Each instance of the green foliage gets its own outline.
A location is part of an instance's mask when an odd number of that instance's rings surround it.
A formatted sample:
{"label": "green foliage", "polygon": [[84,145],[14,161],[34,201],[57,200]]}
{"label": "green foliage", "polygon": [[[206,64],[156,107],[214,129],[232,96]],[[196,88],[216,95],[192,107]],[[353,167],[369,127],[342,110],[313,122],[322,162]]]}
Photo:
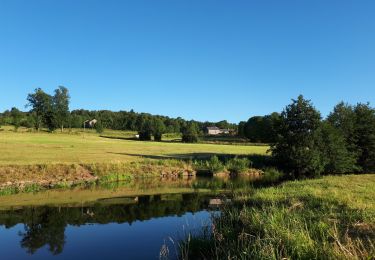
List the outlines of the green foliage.
{"label": "green foliage", "polygon": [[237,174],[246,172],[251,166],[251,161],[247,158],[240,158],[234,157],[236,158],[229,159],[226,164],[226,168],[232,173],[233,173]]}
{"label": "green foliage", "polygon": [[245,131],[246,123],[245,121],[240,121],[242,122],[239,122],[237,130],[237,135],[240,137],[246,137]]}
{"label": "green foliage", "polygon": [[325,167],[324,172],[332,174],[341,173],[349,173],[357,170],[356,165],[356,159],[354,154],[348,151],[346,144],[345,139],[341,131],[332,126],[329,122],[323,122],[320,128],[321,141],[320,148],[323,154],[323,158]]}
{"label": "green foliage", "polygon": [[97,123],[95,125],[95,129],[97,133],[102,134],[104,132],[104,128],[102,123],[101,121],[97,121]]}
{"label": "green foliage", "polygon": [[285,108],[281,115],[277,141],[272,147],[273,156],[281,168],[294,177],[309,176],[311,177],[320,175],[324,169],[324,163],[320,149],[320,137],[318,132],[321,122],[320,114],[313,106],[309,100],[305,100],[301,94],[297,100],[292,100],[292,103]]}
{"label": "green foliage", "polygon": [[375,170],[375,110],[368,104],[358,104],[354,107],[341,102],[335,107],[333,112],[329,115],[328,120],[337,130],[341,132],[345,140],[348,151],[354,155],[356,160],[355,165],[356,168],[365,172],[370,172]]}
{"label": "green foliage", "polygon": [[51,115],[52,111],[52,97],[46,93],[40,88],[36,88],[34,93],[29,94],[27,97],[28,105],[32,108],[31,111],[33,114],[35,118],[35,129],[39,131],[39,130],[42,126],[43,122],[48,124],[53,122]]}
{"label": "green foliage", "polygon": [[369,104],[357,104],[354,110],[356,115],[355,142],[356,147],[358,154],[358,165],[366,172],[371,172],[375,171],[375,109],[370,107]]}
{"label": "green foliage", "polygon": [[100,179],[100,183],[114,182],[123,181],[130,181],[134,178],[133,175],[132,175],[128,173],[108,173],[110,174],[103,175]]}
{"label": "green foliage", "polygon": [[194,143],[198,142],[198,133],[199,131],[196,123],[194,122],[190,122],[184,129],[182,133],[182,142],[189,143]]}
{"label": "green foliage", "polygon": [[157,141],[161,141],[162,137],[162,135],[166,132],[166,128],[164,123],[163,122],[160,118],[154,118],[152,121],[152,132],[154,136],[154,140]]}
{"label": "green foliage", "polygon": [[234,195],[233,204],[221,208],[221,214],[212,215],[212,228],[202,230],[202,234],[195,233],[181,244],[185,259],[372,259],[375,254],[375,232],[374,225],[375,221],[374,192],[375,179],[374,175],[331,176],[320,179],[288,182],[280,186],[246,191],[242,191]]}
{"label": "green foliage", "polygon": [[217,156],[212,156],[209,161],[206,161],[206,165],[209,171],[214,174],[224,171],[225,168],[223,163],[221,162]]}
{"label": "green foliage", "polygon": [[343,103],[345,102],[341,102],[335,106],[333,112],[330,113],[327,119],[327,121],[342,133],[346,141],[348,149],[353,152],[355,151],[355,135],[356,121],[356,117],[353,106]]}
{"label": "green foliage", "polygon": [[142,124],[139,133],[139,139],[145,141],[149,141],[151,140],[152,132],[152,124],[150,119],[146,119]]}
{"label": "green foliage", "polygon": [[54,112],[53,108],[49,110],[44,114],[43,122],[44,120],[44,123],[50,132],[54,131],[58,126],[57,124],[57,120],[55,110]]}
{"label": "green foliage", "polygon": [[279,113],[274,113],[264,116],[255,116],[250,118],[246,123],[242,122],[239,126],[239,135],[242,135],[248,138],[251,142],[266,143],[271,143],[275,142],[276,138],[276,128],[279,123],[280,117]]}
{"label": "green foliage", "polygon": [[264,181],[270,183],[276,182],[281,180],[284,176],[284,173],[280,171],[277,168],[271,167],[264,169],[264,176],[262,177],[262,181]]}
{"label": "green foliage", "polygon": [[69,109],[69,101],[70,97],[68,91],[68,89],[62,86],[59,87],[59,88],[55,90],[55,93],[53,97],[53,102],[55,113],[56,124],[60,127],[61,131],[62,132],[64,128],[64,124],[65,126],[69,120],[69,114],[70,116]]}
{"label": "green foliage", "polygon": [[12,123],[14,126],[16,132],[21,125],[21,121],[23,117],[23,113],[19,110],[17,108],[13,107],[10,112],[12,120]]}

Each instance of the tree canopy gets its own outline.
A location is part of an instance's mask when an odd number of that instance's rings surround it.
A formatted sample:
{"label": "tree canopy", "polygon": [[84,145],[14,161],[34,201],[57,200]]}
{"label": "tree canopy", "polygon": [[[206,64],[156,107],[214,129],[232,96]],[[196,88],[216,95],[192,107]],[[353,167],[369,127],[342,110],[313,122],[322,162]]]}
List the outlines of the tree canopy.
{"label": "tree canopy", "polygon": [[304,99],[301,94],[296,100],[292,100],[291,104],[287,106],[281,114],[280,123],[278,130],[278,137],[276,142],[272,147],[273,156],[281,167],[289,174],[295,177],[306,176],[316,176],[321,174],[324,169],[323,159],[319,147],[319,141],[317,135],[317,130],[319,129],[321,122],[321,116],[309,100]]}

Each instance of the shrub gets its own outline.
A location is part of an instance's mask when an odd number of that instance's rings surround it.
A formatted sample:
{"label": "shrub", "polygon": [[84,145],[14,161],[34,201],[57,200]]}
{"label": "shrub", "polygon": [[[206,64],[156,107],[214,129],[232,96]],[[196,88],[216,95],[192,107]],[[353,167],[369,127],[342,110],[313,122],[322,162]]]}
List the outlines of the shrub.
{"label": "shrub", "polygon": [[246,171],[251,165],[251,161],[247,158],[238,158],[236,157],[231,159],[227,162],[226,167],[231,173],[242,173]]}
{"label": "shrub", "polygon": [[221,162],[217,156],[212,156],[209,161],[206,162],[207,167],[210,172],[214,174],[217,173],[222,172],[224,169],[225,168],[223,163]]}

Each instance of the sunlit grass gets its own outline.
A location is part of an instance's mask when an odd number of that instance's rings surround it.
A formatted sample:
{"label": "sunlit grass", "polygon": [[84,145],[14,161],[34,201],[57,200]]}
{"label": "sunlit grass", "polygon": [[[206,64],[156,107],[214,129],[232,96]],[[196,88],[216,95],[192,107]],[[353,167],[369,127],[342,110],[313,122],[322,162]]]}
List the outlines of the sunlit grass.
{"label": "sunlit grass", "polygon": [[[97,134],[92,131],[84,133],[80,132],[66,133],[62,134],[57,132],[53,133],[40,132],[40,133],[20,131],[16,133],[8,130],[0,132],[0,145],[1,149],[0,160],[0,165],[28,164],[63,163],[78,163],[123,162],[136,161],[145,158],[155,159],[172,158],[188,158],[201,155],[214,154],[265,154],[269,147],[263,146],[220,145],[210,144],[189,144],[165,142],[146,142],[131,140],[102,138]],[[104,134],[120,136],[131,136],[133,133],[121,133],[121,131],[111,131]]]}
{"label": "sunlit grass", "polygon": [[280,186],[247,191],[236,194],[234,205],[224,209],[221,216],[213,218],[214,228],[203,237],[197,237],[190,241],[190,245],[184,244],[183,248],[189,246],[191,259],[318,259],[373,259],[375,252],[375,175],[351,175],[347,176],[328,176],[321,179],[287,182]]}

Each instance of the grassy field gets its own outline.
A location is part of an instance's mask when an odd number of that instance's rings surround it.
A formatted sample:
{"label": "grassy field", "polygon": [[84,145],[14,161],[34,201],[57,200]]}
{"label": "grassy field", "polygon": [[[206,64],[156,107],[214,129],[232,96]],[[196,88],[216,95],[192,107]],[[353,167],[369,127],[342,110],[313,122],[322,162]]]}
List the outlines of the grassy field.
{"label": "grassy field", "polygon": [[0,165],[20,165],[43,164],[50,164],[93,163],[128,162],[147,158],[152,159],[179,158],[189,158],[199,156],[208,156],[212,154],[265,154],[269,147],[264,146],[221,145],[209,144],[188,144],[168,142],[145,142],[133,140],[120,139],[131,137],[134,133],[115,131],[107,131],[103,135],[110,137],[121,137],[114,139],[102,137],[92,131],[84,133],[80,132],[66,133],[52,133],[41,132],[39,133],[20,131],[16,133],[8,129],[0,132],[0,145],[1,149],[0,160]]}
{"label": "grassy field", "polygon": [[213,228],[202,235],[198,235],[184,244],[182,252],[185,259],[188,254],[190,259],[375,259],[375,175],[349,175],[347,176],[328,176],[321,179],[287,182],[277,187],[266,188],[239,193],[235,195],[234,203],[223,210],[221,216],[213,217]]}

